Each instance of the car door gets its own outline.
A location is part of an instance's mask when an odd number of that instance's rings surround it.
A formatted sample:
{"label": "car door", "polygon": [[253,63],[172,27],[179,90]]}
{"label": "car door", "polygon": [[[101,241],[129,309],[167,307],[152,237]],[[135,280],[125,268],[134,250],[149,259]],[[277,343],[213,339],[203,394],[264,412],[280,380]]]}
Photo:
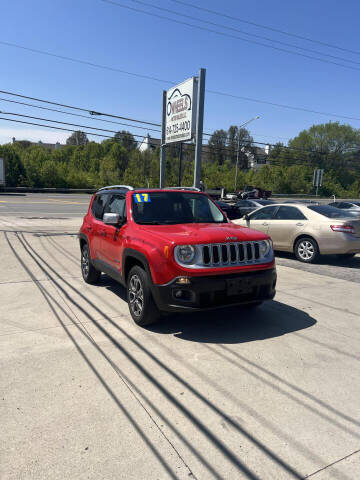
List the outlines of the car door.
{"label": "car door", "polygon": [[89,228],[89,235],[91,238],[90,246],[91,254],[92,258],[102,260],[103,256],[102,253],[102,239],[105,233],[105,226],[102,220],[105,207],[109,197],[108,193],[103,193],[101,194],[97,194],[94,199],[91,210],[93,218],[91,224],[88,228]]}
{"label": "car door", "polygon": [[124,221],[126,216],[126,198],[124,194],[112,194],[104,209],[104,213],[114,213],[119,214],[122,221],[119,226],[109,225],[104,224],[104,229],[105,233],[102,237],[102,244],[101,246],[103,254],[103,260],[107,265],[116,270],[121,274],[122,272],[122,258],[124,247],[123,237],[126,229],[126,221]]}
{"label": "car door", "polygon": [[247,227],[264,232],[264,233],[268,233],[270,221],[277,210],[279,206],[269,206],[261,208],[250,214],[249,219],[247,222]]}
{"label": "car door", "polygon": [[283,250],[288,250],[292,251],[294,240],[297,236],[305,227],[307,219],[300,209],[294,206],[280,206],[274,216],[269,222],[269,228],[268,233],[273,241],[274,249]]}

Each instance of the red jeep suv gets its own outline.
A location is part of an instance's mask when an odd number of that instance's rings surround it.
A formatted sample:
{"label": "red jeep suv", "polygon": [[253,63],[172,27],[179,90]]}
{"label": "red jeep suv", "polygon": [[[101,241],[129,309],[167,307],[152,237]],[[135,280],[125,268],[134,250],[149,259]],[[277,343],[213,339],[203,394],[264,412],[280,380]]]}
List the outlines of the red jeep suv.
{"label": "red jeep suv", "polygon": [[97,283],[102,271],[125,286],[131,316],[137,324],[143,326],[155,322],[162,312],[176,312],[193,311],[238,304],[258,305],[265,300],[271,299],[275,296],[276,274],[272,243],[269,237],[263,233],[233,224],[206,194],[188,189],[134,189],[128,186],[113,186],[100,189],[92,198],[79,233],[82,275],[86,283]]}

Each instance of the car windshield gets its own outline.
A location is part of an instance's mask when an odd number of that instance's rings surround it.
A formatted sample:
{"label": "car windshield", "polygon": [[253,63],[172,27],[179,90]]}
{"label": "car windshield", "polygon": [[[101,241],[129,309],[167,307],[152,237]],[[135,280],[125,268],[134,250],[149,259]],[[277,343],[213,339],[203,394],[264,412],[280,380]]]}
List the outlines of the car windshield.
{"label": "car windshield", "polygon": [[329,205],[315,205],[306,207],[328,218],[349,218],[349,214],[345,211]]}
{"label": "car windshield", "polygon": [[192,223],[224,223],[228,221],[215,204],[211,201],[207,195],[189,192],[158,192],[154,192],[138,193],[134,193],[132,202],[133,214],[135,222],[139,224],[158,225],[162,225]]}

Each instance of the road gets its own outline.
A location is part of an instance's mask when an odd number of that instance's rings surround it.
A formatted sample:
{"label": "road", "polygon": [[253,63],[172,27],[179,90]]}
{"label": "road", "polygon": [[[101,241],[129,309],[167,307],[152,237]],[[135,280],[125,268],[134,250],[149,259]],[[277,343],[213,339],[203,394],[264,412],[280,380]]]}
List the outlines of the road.
{"label": "road", "polygon": [[[39,205],[34,212],[0,216],[0,391],[1,456],[0,475],[1,480],[127,479],[265,479],[358,480],[360,465],[359,375],[360,371],[360,303],[357,282],[278,264],[278,296],[255,311],[231,309],[193,315],[168,316],[152,328],[144,329],[135,326],[129,315],[123,288],[104,275],[98,285],[86,285],[80,275],[78,242],[76,236],[80,221],[80,215],[58,219],[54,213],[56,207]],[[277,263],[292,261],[283,257]]]}
{"label": "road", "polygon": [[0,193],[0,216],[13,216],[22,218],[37,217],[48,217],[54,218],[69,217],[81,217],[86,213],[91,196],[86,194],[61,194],[11,193]]}

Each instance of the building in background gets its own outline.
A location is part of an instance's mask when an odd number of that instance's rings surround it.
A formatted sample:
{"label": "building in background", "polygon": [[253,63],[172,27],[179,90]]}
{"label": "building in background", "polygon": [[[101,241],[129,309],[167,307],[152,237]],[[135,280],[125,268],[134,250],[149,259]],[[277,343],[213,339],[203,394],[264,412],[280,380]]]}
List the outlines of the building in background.
{"label": "building in background", "polygon": [[15,136],[14,138],[13,136],[12,141],[13,144],[17,142],[25,145],[25,144],[29,146],[32,145],[36,145],[44,147],[42,148],[47,148],[53,150],[55,150],[63,147],[66,146],[57,142],[55,144],[51,143],[43,143],[41,140],[37,142],[33,142],[26,140],[16,140]]}
{"label": "building in background", "polygon": [[270,164],[269,157],[268,159],[270,152],[271,148],[270,145],[266,145],[265,148],[258,147],[254,147],[251,152],[249,151],[245,151],[245,153],[248,158],[248,168],[257,171],[265,165],[269,165]]}
{"label": "building in background", "polygon": [[154,150],[156,147],[160,147],[161,143],[161,141],[162,140],[151,137],[149,133],[148,133],[140,143],[139,148],[140,151],[142,152],[150,150]]}

